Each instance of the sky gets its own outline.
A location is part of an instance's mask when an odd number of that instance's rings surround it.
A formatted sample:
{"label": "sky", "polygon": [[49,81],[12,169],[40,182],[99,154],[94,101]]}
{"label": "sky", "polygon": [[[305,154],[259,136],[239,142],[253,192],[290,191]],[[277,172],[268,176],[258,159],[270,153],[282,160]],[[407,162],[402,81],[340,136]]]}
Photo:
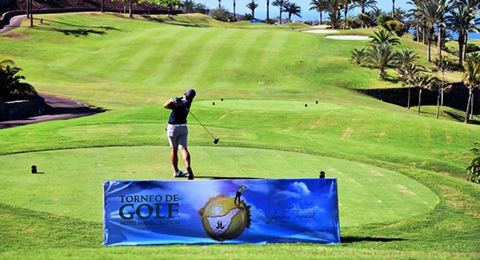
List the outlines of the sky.
{"label": "sky", "polygon": [[[295,3],[301,7],[301,13],[302,19],[296,16],[292,16],[292,20],[299,21],[319,20],[319,14],[315,11],[309,11],[311,0],[290,0],[291,3]],[[266,0],[253,0],[259,5],[255,10],[255,17],[259,19],[266,19]],[[236,0],[236,13],[242,15],[246,13],[250,14],[252,11],[245,6],[252,1],[251,0]],[[377,7],[385,12],[391,12],[392,6],[392,0],[377,0]],[[194,2],[205,4],[208,8],[213,9],[218,7],[218,0],[200,0]],[[395,0],[395,7],[407,10],[411,9],[411,6],[406,4],[411,0]],[[279,17],[279,8],[271,5],[274,0],[270,0],[270,9],[269,14],[270,18]],[[221,0],[221,5],[232,13],[233,11],[233,0]],[[348,16],[355,16],[359,11],[359,9],[349,11]],[[323,18],[324,19],[328,16],[324,13]],[[282,17],[287,17],[283,14],[282,12]]]}

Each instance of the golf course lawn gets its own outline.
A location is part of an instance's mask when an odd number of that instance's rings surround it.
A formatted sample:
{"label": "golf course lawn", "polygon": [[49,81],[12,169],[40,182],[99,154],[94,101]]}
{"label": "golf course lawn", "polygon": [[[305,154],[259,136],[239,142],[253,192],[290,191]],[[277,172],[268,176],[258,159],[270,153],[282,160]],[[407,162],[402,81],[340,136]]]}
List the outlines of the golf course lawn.
{"label": "golf course lawn", "polygon": [[[325,170],[329,178],[337,178],[339,183],[339,203],[341,214],[341,223],[344,227],[375,223],[388,223],[411,217],[431,211],[438,202],[437,196],[425,186],[399,173],[364,164],[331,158],[291,152],[259,149],[193,146],[190,152],[195,155],[196,179],[206,176],[277,178],[317,178],[319,170]],[[4,202],[33,210],[39,210],[62,216],[74,216],[84,220],[102,222],[102,184],[104,180],[144,180],[173,179],[168,161],[169,147],[141,146],[139,147],[117,147],[61,150],[9,155],[0,157],[0,165],[9,171],[3,175],[0,196]],[[29,165],[36,165],[40,174],[31,174]],[[91,210],[93,204],[98,210]],[[395,205],[409,205],[399,208]]]}
{"label": "golf course lawn", "polygon": [[[149,17],[104,13],[38,14],[32,28],[25,19],[21,27],[0,35],[0,57],[14,60],[24,78],[40,92],[74,99],[106,111],[91,116],[45,122],[0,130],[0,258],[11,259],[143,259],[147,258],[172,259],[201,258],[230,259],[355,258],[374,259],[479,258],[480,186],[465,180],[467,167],[472,157],[470,150],[479,138],[479,116],[475,114],[469,124],[462,123],[466,112],[441,106],[439,118],[435,118],[436,106],[422,105],[420,114],[416,106],[409,109],[386,103],[358,93],[356,89],[403,87],[395,71],[387,69],[388,81],[377,80],[378,70],[351,65],[350,58],[352,49],[365,47],[366,41],[332,40],[321,34],[300,32],[311,27],[300,23],[273,26],[243,22],[221,23],[201,14]],[[109,247],[103,245],[103,182],[107,180],[174,180],[169,158],[170,150],[164,131],[170,112],[162,106],[169,98],[181,96],[187,87],[197,91],[188,120],[190,150],[196,179],[203,180],[213,177],[278,178],[318,178],[320,170],[326,171],[326,177],[338,179],[341,243],[337,245],[299,243],[295,244],[245,245]],[[418,63],[431,68],[432,64],[425,62],[426,46],[405,36],[397,48],[408,48],[419,54]],[[376,29],[338,30],[338,35],[371,36]],[[461,72],[453,71],[445,77],[451,81],[459,80]],[[37,166],[38,174],[31,174],[31,165]],[[185,170],[180,159],[180,169]]]}

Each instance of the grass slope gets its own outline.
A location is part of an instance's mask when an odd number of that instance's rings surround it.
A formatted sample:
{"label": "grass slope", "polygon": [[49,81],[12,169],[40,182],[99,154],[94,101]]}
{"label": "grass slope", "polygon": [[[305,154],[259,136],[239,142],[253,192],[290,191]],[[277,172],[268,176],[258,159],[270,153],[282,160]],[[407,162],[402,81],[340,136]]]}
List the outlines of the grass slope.
{"label": "grass slope", "polygon": [[[64,15],[43,15],[44,23],[31,28],[25,26],[0,36],[2,55],[13,59],[38,91],[71,97],[107,109],[107,113],[65,121],[54,121],[0,131],[0,173],[3,181],[0,185],[1,235],[0,256],[11,258],[91,258],[144,257],[179,258],[195,255],[200,258],[292,258],[338,257],[387,258],[478,258],[480,205],[474,199],[480,197],[480,187],[463,180],[470,155],[469,150],[478,137],[478,125],[465,125],[454,120],[445,112],[463,113],[442,107],[442,119],[436,120],[427,106],[422,114],[354,93],[353,88],[392,87],[394,83],[376,81],[377,71],[352,66],[349,62],[350,50],[364,46],[365,41],[333,41],[320,35],[301,33],[302,25],[263,26],[241,23],[223,24],[201,15],[128,19],[121,15],[84,13]],[[214,148],[211,138],[194,119],[190,119],[190,142],[196,172],[222,175],[239,173],[261,175],[265,177],[312,177],[321,169],[339,180],[342,226],[342,244],[335,246],[300,244],[221,246],[202,247],[182,246],[127,248],[106,248],[101,245],[101,196],[95,186],[104,179],[170,179],[168,149],[163,130],[169,112],[160,106],[167,99],[181,94],[186,87],[194,87],[198,94],[192,111],[221,141]],[[31,164],[37,164],[44,175],[32,175],[27,172]],[[425,54],[424,49],[402,38],[402,44]],[[369,30],[342,33],[370,34]]]}

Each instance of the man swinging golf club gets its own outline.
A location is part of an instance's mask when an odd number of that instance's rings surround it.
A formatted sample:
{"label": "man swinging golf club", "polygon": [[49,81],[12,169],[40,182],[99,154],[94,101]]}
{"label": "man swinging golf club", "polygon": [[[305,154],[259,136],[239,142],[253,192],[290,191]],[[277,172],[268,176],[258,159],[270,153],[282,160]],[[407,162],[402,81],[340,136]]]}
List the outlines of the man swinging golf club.
{"label": "man swinging golf club", "polygon": [[[173,110],[170,115],[166,132],[171,149],[170,159],[174,170],[174,177],[188,177],[189,180],[193,180],[194,176],[190,163],[190,155],[187,146],[187,135],[188,137],[187,119],[188,113],[196,93],[194,89],[187,89],[182,98],[176,97],[169,100],[164,104],[164,108]],[[180,171],[178,167],[178,152],[179,148],[186,166],[186,172]]]}

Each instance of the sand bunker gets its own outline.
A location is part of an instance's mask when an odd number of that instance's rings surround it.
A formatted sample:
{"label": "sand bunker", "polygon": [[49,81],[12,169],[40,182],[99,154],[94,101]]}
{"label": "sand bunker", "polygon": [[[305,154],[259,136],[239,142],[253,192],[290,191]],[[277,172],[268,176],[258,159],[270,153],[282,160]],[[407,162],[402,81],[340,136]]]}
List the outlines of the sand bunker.
{"label": "sand bunker", "polygon": [[367,36],[363,36],[347,35],[335,35],[333,36],[325,36],[325,38],[340,40],[368,40],[371,39]]}
{"label": "sand bunker", "polygon": [[326,25],[325,24],[321,25],[312,26],[309,28],[324,29],[330,29],[331,27],[330,25]]}
{"label": "sand bunker", "polygon": [[312,33],[326,34],[331,33],[339,33],[339,31],[326,29],[316,29],[312,30],[305,30],[301,32]]}

